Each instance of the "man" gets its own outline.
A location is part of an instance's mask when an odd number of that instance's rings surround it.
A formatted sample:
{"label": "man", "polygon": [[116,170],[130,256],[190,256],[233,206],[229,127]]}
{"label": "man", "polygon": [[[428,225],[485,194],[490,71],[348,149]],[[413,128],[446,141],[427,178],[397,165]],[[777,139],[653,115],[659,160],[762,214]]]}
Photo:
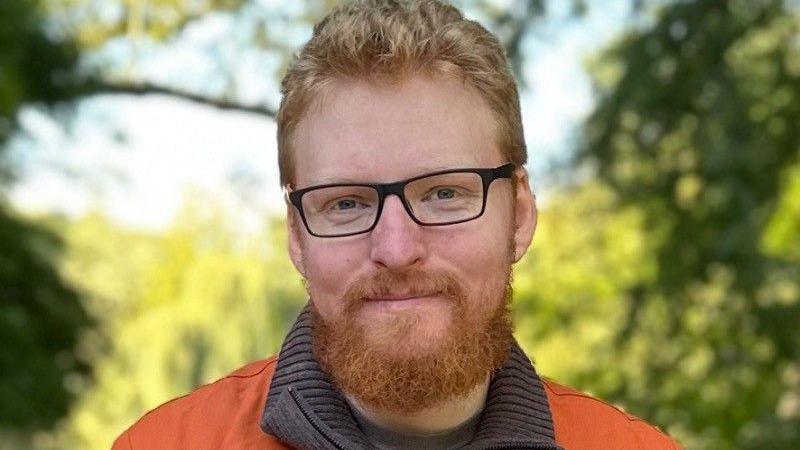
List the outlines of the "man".
{"label": "man", "polygon": [[516,87],[497,39],[475,22],[467,21],[454,7],[432,0],[362,0],[337,8],[319,24],[282,82],[283,97],[278,116],[279,166],[287,196],[290,258],[306,282],[310,302],[290,331],[277,358],[255,362],[214,383],[151,411],[115,441],[115,449],[266,449],[277,448],[342,449],[393,448],[434,449],[675,449],[679,446],[655,428],[589,396],[540,378],[513,338],[509,312],[511,266],[525,254],[535,231],[537,211],[524,166],[526,156]]}

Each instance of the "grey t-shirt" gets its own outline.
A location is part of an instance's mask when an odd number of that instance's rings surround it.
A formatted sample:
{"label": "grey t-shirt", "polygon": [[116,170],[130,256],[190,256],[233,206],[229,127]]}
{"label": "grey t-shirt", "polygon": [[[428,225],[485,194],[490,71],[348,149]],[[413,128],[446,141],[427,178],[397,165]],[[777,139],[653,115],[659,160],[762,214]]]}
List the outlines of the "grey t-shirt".
{"label": "grey t-shirt", "polygon": [[465,422],[452,429],[432,434],[402,434],[377,425],[372,422],[351,405],[351,409],[359,426],[373,445],[380,450],[429,450],[434,449],[448,450],[460,448],[469,443],[472,439],[477,427],[480,416],[480,410]]}

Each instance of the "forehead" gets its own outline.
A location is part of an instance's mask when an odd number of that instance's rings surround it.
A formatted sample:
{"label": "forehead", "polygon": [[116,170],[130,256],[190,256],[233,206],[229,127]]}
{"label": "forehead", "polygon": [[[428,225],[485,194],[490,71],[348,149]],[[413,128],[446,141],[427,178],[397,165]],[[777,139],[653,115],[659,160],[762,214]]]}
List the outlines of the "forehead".
{"label": "forehead", "polygon": [[295,180],[298,188],[316,184],[347,181],[393,181],[432,171],[463,167],[483,167],[496,166],[504,162],[497,145],[494,122],[490,109],[477,91],[455,76],[439,76],[417,75],[396,83],[360,80],[335,82],[318,97],[298,125],[294,138]]}

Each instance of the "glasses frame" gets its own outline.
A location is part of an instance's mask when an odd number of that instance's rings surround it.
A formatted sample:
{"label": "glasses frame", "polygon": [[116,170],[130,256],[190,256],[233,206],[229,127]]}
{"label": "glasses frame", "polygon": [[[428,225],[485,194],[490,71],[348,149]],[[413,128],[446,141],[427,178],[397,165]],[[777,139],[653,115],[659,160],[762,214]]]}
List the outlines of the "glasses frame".
{"label": "glasses frame", "polygon": [[[477,219],[484,214],[488,196],[488,190],[492,182],[497,179],[511,178],[515,168],[514,163],[507,163],[494,168],[468,168],[452,169],[434,172],[391,183],[333,183],[313,186],[289,192],[288,187],[284,189],[286,198],[298,211],[306,229],[312,236],[324,238],[344,237],[367,233],[374,229],[380,219],[386,197],[390,195],[397,195],[411,219],[420,226],[441,226],[457,224]],[[405,197],[404,192],[406,185],[419,179],[452,173],[476,173],[482,178],[483,193],[481,209],[477,215],[464,219],[441,223],[427,223],[419,220],[414,214],[408,201]],[[307,192],[330,187],[368,187],[378,191],[378,207],[375,219],[371,226],[362,231],[332,235],[328,234],[319,235],[312,231],[307,221],[302,203],[302,198]]]}

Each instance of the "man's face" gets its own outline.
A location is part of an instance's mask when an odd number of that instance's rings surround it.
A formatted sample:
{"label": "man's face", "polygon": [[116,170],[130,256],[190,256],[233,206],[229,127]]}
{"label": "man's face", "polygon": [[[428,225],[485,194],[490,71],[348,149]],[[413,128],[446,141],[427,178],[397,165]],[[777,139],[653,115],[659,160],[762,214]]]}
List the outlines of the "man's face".
{"label": "man's face", "polygon": [[[488,191],[486,209],[482,217],[465,223],[427,228],[412,221],[397,195],[387,196],[379,222],[371,232],[348,237],[320,238],[309,235],[296,216],[290,230],[290,250],[293,261],[305,279],[316,313],[329,329],[346,326],[358,335],[358,342],[378,358],[406,361],[425,356],[435,357],[461,338],[453,333],[484,329],[493,315],[503,308],[512,263],[520,258],[529,245],[535,225],[535,206],[523,171],[512,178],[495,180]],[[392,182],[440,170],[479,167],[496,167],[508,162],[497,148],[491,112],[476,93],[457,78],[417,76],[396,84],[355,81],[336,83],[312,106],[298,127],[294,139],[295,189],[321,184],[341,182]],[[511,183],[518,183],[516,196]]]}

